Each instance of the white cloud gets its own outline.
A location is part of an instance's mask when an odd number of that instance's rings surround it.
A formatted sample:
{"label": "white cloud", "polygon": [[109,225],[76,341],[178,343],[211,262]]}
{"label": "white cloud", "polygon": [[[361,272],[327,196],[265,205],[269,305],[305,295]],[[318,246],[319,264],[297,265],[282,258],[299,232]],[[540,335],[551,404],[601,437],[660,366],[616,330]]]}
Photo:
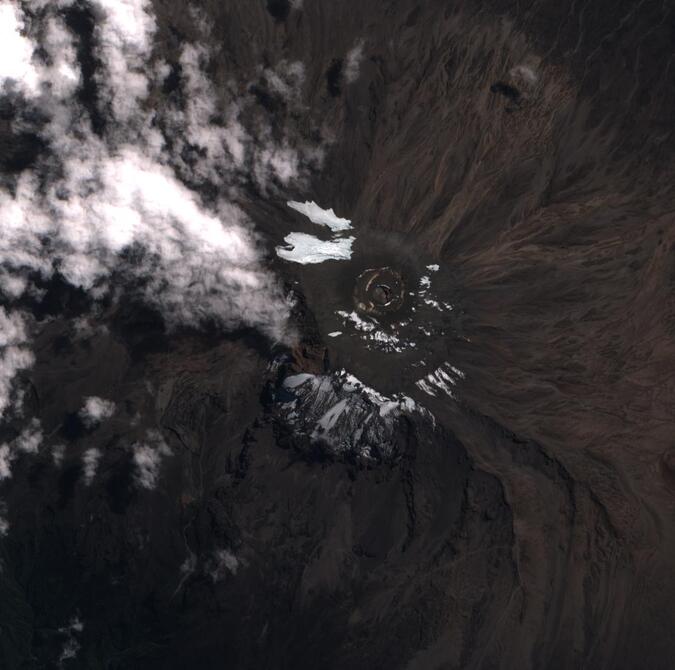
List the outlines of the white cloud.
{"label": "white cloud", "polygon": [[68,635],[63,646],[62,651],[58,660],[59,667],[63,667],[64,661],[74,659],[77,655],[80,649],[80,644],[75,635],[82,633],[84,626],[82,622],[78,617],[75,617],[69,622],[68,626],[59,628],[59,632]]}
{"label": "white cloud", "polygon": [[12,382],[18,372],[31,366],[35,358],[27,346],[26,324],[23,316],[17,312],[9,312],[0,306],[0,417],[4,413],[10,404],[12,386]]}
{"label": "white cloud", "polygon": [[65,454],[66,448],[64,444],[56,444],[51,447],[52,454],[52,458],[55,466],[59,467],[63,462]]}
{"label": "white cloud", "polygon": [[62,667],[63,662],[68,660],[75,659],[80,649],[80,645],[78,641],[73,637],[69,637],[64,643],[61,653],[59,657],[59,666]]}
{"label": "white cloud", "polygon": [[91,484],[94,478],[102,455],[100,450],[97,448],[90,448],[83,453],[83,459],[85,483],[87,486]]}
{"label": "white cloud", "polygon": [[14,442],[16,449],[25,453],[36,454],[42,442],[43,436],[39,419],[33,418],[30,423],[29,426],[24,429]]}
{"label": "white cloud", "polygon": [[347,54],[344,66],[344,76],[347,83],[352,83],[358,79],[360,72],[360,66],[363,58],[364,44],[364,40],[359,40],[356,44]]}
{"label": "white cloud", "polygon": [[288,185],[293,180],[297,178],[299,171],[300,158],[297,151],[286,142],[282,145],[276,146],[268,144],[255,153],[254,174],[259,184],[264,188],[271,179],[276,178],[284,185]]}
{"label": "white cloud", "polygon": [[[188,44],[183,47],[180,60],[185,91],[185,110],[172,109],[167,117],[176,135],[173,139],[177,144],[174,152],[181,163],[182,171],[216,182],[220,180],[223,169],[228,170],[244,169],[247,146],[252,140],[239,121],[240,108],[236,105],[231,105],[227,112],[224,126],[212,124],[213,117],[223,112],[213,93],[213,84],[207,78],[203,70],[203,64],[208,63],[209,53],[203,46]],[[196,166],[190,167],[180,157],[184,152],[187,141],[191,145],[200,149],[202,153]]]}
{"label": "white cloud", "polygon": [[210,574],[214,582],[216,582],[223,578],[228,572],[233,575],[236,575],[239,567],[240,562],[234,554],[227,549],[223,549],[215,551]]}
{"label": "white cloud", "polygon": [[303,63],[299,61],[290,61],[282,60],[273,68],[267,67],[262,70],[263,77],[272,91],[278,94],[286,101],[292,103],[298,103],[302,97],[302,91],[305,81],[305,71]]}
{"label": "white cloud", "polygon": [[5,443],[0,445],[0,481],[11,477],[11,467],[13,456],[9,444]]}
{"label": "white cloud", "polygon": [[19,452],[36,454],[38,451],[43,439],[43,434],[39,419],[33,418],[29,424],[15,439],[8,443],[0,444],[0,481],[10,478],[12,465]]}
{"label": "white cloud", "polygon": [[172,454],[170,449],[158,431],[148,431],[145,443],[136,443],[132,446],[134,463],[136,467],[135,480],[140,487],[150,490],[154,489],[157,485],[162,457],[168,456]]}
{"label": "white cloud", "polygon": [[5,517],[3,516],[5,515],[0,515],[0,537],[4,537],[8,534],[10,527],[9,523]]}
{"label": "white cloud", "polygon": [[85,403],[79,413],[86,426],[93,427],[102,421],[111,418],[115,411],[115,402],[101,398],[97,396],[90,396],[85,399]]}
{"label": "white cloud", "polygon": [[[0,537],[6,536],[9,531],[10,527],[9,522],[7,518],[7,506],[4,501],[0,500]],[[4,572],[4,563],[0,560],[0,567]]]}
{"label": "white cloud", "polygon": [[[185,178],[219,184],[226,180],[232,188],[241,180],[254,179],[261,191],[268,192],[275,180],[287,186],[291,181],[303,179],[306,165],[318,167],[324,158],[320,147],[308,146],[296,139],[292,143],[287,136],[275,140],[270,125],[259,121],[254,137],[243,125],[242,116],[252,117],[250,106],[254,104],[255,96],[235,99],[229,91],[229,85],[216,90],[204,72],[210,58],[210,52],[202,45],[185,44],[180,59],[184,104],[182,108],[173,107],[163,112],[161,118],[167,124],[173,146],[171,162]],[[259,68],[257,86],[285,102],[291,109],[301,109],[304,80],[304,67],[302,62],[281,60],[274,68]],[[223,117],[219,124],[213,123],[214,117]]]}
{"label": "white cloud", "polygon": [[3,272],[0,272],[0,291],[10,298],[18,298],[26,291],[28,282],[24,277],[13,276]]}
{"label": "white cloud", "polygon": [[197,558],[194,553],[190,552],[189,556],[184,560],[180,567],[181,574],[185,575],[189,575],[195,572],[197,562]]}
{"label": "white cloud", "polygon": [[[298,174],[299,157],[286,144],[269,142],[268,129],[262,129],[262,147],[251,160],[245,159],[260,139],[249,136],[239,121],[240,107],[234,102],[226,108],[224,125],[215,124],[212,117],[223,109],[215,103],[212,85],[202,72],[200,47],[186,46],[182,56],[188,110],[174,113],[168,132],[175,144],[170,152],[155,122],[155,111],[143,107],[154,68],[148,65],[155,25],[146,0],[96,1],[98,56],[105,65],[97,75],[101,90],[100,111],[108,121],[109,135],[101,139],[89,129],[87,114],[73,94],[81,78],[72,36],[55,9],[72,3],[68,0],[53,4],[45,3],[41,47],[49,58],[45,61],[32,57],[36,45],[21,33],[23,17],[17,3],[2,4],[8,22],[2,28],[16,45],[16,64],[5,66],[4,81],[17,72],[32,77],[25,93],[50,120],[39,131],[48,142],[62,169],[38,175],[30,169],[23,172],[12,190],[0,190],[0,288],[14,298],[27,289],[27,272],[36,271],[49,279],[56,265],[70,283],[104,295],[112,272],[122,270],[122,276],[140,280],[144,297],[162,309],[169,325],[198,322],[211,317],[228,329],[243,325],[259,327],[275,339],[286,338],[289,307],[275,280],[260,261],[259,243],[243,210],[224,200],[205,207],[200,197],[177,179],[172,165],[200,184],[208,177],[226,196],[239,171],[250,170],[262,181],[272,173],[284,183]],[[204,159],[187,166],[179,156],[187,141],[207,154]],[[144,250],[140,263],[127,260],[130,249]]]}
{"label": "white cloud", "polygon": [[[39,99],[45,102],[52,96],[62,97],[73,94],[79,82],[79,73],[75,65],[75,53],[72,42],[72,38],[61,21],[52,16],[46,18],[42,35],[41,47],[48,55],[51,62],[48,66],[35,55],[37,45],[31,41],[23,14],[17,2],[2,0],[0,4],[0,86],[4,91],[17,90],[29,98]],[[53,4],[53,9],[72,4],[69,0],[56,0]],[[33,9],[39,9],[45,4],[40,0],[32,0],[30,4]]]}
{"label": "white cloud", "polygon": [[144,70],[152,49],[151,41],[156,29],[154,19],[151,14],[151,3],[147,0],[91,0],[93,4],[105,18],[97,24],[97,36],[99,43],[99,55],[107,70],[99,77],[99,81],[111,105],[114,119],[119,122],[127,122],[139,113],[139,104],[147,96],[149,82]]}
{"label": "white cloud", "polygon": [[38,75],[32,63],[33,46],[30,40],[23,35],[25,28],[23,15],[16,4],[3,1],[0,5],[0,82],[4,86],[13,85],[26,92],[34,95],[38,86]]}
{"label": "white cloud", "polygon": [[78,616],[74,616],[69,622],[67,626],[59,628],[59,632],[66,633],[70,633],[75,632],[79,633],[83,631],[84,627],[83,623]]}
{"label": "white cloud", "polygon": [[513,67],[510,71],[510,75],[515,78],[519,79],[527,85],[532,86],[536,84],[539,78],[534,68],[526,64],[520,64]]}

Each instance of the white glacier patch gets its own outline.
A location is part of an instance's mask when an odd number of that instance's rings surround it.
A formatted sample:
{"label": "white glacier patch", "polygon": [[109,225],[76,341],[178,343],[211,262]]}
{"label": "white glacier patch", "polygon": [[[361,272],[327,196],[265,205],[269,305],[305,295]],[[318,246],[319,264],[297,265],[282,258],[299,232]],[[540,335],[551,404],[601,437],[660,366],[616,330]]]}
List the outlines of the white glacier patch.
{"label": "white glacier patch", "polygon": [[332,208],[328,209],[323,209],[314,201],[302,203],[297,201],[288,201],[287,205],[291,208],[299,212],[309,218],[313,223],[330,228],[334,233],[348,230],[352,228],[350,219],[338,217]]}
{"label": "white glacier patch", "polygon": [[328,260],[349,260],[352,255],[352,246],[355,237],[341,238],[325,241],[306,233],[292,232],[284,238],[287,247],[277,247],[276,252],[279,257],[285,260],[302,264],[312,264],[321,263]]}

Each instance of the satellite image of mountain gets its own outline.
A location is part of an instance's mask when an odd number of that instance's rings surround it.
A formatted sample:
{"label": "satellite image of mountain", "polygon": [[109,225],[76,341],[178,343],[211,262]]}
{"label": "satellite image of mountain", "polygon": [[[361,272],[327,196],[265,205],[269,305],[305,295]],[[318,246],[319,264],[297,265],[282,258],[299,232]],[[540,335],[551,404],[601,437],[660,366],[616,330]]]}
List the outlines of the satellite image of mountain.
{"label": "satellite image of mountain", "polygon": [[675,0],[0,0],[0,670],[673,670],[675,666]]}

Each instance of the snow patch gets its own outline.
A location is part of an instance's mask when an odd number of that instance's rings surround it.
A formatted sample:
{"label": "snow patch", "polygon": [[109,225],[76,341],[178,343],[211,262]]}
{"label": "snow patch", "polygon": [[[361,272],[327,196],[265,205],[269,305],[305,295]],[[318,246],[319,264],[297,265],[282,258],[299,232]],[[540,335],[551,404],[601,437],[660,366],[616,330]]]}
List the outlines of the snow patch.
{"label": "snow patch", "polygon": [[356,311],[348,312],[342,310],[335,312],[345,320],[351,322],[354,328],[359,331],[368,332],[375,331],[376,325],[373,321],[364,319],[359,316]]}
{"label": "snow patch", "polygon": [[407,349],[416,347],[416,343],[411,340],[405,340],[400,338],[397,332],[393,332],[389,333],[377,326],[381,326],[375,319],[369,318],[367,320],[358,315],[356,311],[348,312],[343,310],[339,310],[335,313],[344,320],[345,325],[349,324],[359,333],[361,338],[367,343],[373,347],[385,352],[390,353],[394,352],[399,353]]}

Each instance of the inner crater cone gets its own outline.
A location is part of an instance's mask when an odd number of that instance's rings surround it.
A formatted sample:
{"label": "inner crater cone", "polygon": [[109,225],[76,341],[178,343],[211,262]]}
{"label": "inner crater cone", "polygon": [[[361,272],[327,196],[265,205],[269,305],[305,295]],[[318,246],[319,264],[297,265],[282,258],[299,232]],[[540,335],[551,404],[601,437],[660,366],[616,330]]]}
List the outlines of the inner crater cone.
{"label": "inner crater cone", "polygon": [[357,277],[354,293],[354,301],[356,309],[367,314],[382,315],[398,311],[403,306],[405,291],[405,287],[401,274],[390,267],[367,269]]}

